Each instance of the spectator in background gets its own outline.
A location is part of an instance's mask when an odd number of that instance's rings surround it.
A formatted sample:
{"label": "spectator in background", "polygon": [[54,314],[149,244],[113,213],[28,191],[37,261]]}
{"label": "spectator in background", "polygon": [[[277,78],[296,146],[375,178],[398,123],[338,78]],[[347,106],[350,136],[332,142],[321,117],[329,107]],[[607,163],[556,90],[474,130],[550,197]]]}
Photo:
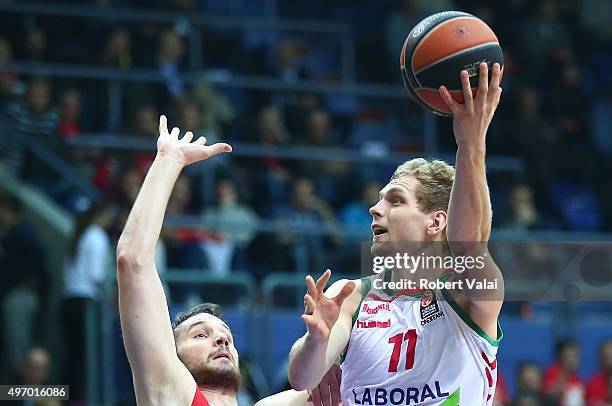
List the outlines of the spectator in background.
{"label": "spectator in background", "polygon": [[7,113],[8,118],[16,131],[35,136],[42,136],[50,138],[55,135],[57,126],[58,118],[57,111],[51,105],[51,91],[49,82],[45,79],[41,78],[33,78],[28,83],[24,101],[13,102],[8,108]]}
{"label": "spectator in background", "polygon": [[133,62],[131,48],[131,35],[128,30],[121,28],[116,28],[109,36],[105,44],[101,62],[106,66],[122,69],[129,69],[133,66]]}
{"label": "spectator in background", "polygon": [[[4,110],[15,98],[19,90],[18,86],[19,82],[19,74],[14,72],[0,72],[0,110]],[[13,53],[13,49],[11,44],[7,38],[0,37],[0,66],[6,66],[12,64]]]}
{"label": "spectator in background", "polygon": [[389,60],[393,67],[399,66],[398,59],[402,48],[407,36],[412,28],[420,21],[428,15],[442,11],[456,9],[453,0],[401,0],[399,9],[393,12],[388,16],[384,26],[385,42],[386,49]]}
{"label": "spectator in background", "polygon": [[134,120],[135,126],[133,130],[133,134],[155,140],[157,135],[158,127],[157,121],[158,117],[157,111],[154,106],[150,105],[144,105],[139,108],[137,112],[136,119]]}
{"label": "spectator in background", "polygon": [[[349,172],[350,167],[348,163],[340,160],[329,159],[327,160],[303,160],[298,163],[299,174],[307,176],[312,176],[316,174],[313,179],[323,199],[333,204],[342,197],[343,192],[343,188],[347,183],[345,179]],[[313,110],[307,114],[300,144],[309,147],[334,148],[338,148],[331,126],[331,120],[327,111],[321,108]]]}
{"label": "spectator in background", "polygon": [[203,128],[205,137],[212,136],[217,139],[221,139],[223,130],[223,126],[229,124],[235,117],[235,112],[230,100],[218,93],[211,86],[204,82],[194,84],[191,92],[193,100],[198,106],[200,127],[185,127],[188,128]]}
{"label": "spectator in background", "polygon": [[81,131],[81,113],[82,109],[81,102],[81,93],[75,88],[71,88],[64,91],[61,96],[59,113],[58,134],[64,139],[69,139],[78,136]]}
{"label": "spectator in background", "polygon": [[[206,209],[203,215],[204,220],[211,224],[218,223],[218,239],[207,239],[202,243],[202,247],[206,253],[208,260],[208,269],[219,275],[227,275],[230,270],[237,268],[244,270],[246,263],[246,249],[255,236],[258,217],[254,210],[240,201],[235,183],[229,179],[221,179],[217,185],[217,206]],[[232,266],[234,257],[239,260],[236,268]]]}
{"label": "spectator in background", "polygon": [[542,393],[547,402],[553,402],[562,406],[580,406],[584,405],[584,385],[577,372],[580,362],[580,350],[575,340],[571,339],[562,339],[555,344],[555,361],[552,365],[548,367],[544,374],[542,388]]}
{"label": "spectator in background", "polygon": [[[48,381],[51,367],[51,357],[47,350],[41,347],[32,347],[27,352],[23,363],[21,366],[19,375],[15,383],[21,385],[49,385]],[[56,400],[37,400],[32,403],[25,401],[15,403],[11,402],[11,404],[27,406],[35,405],[36,406],[60,406],[63,402]]]}
{"label": "spectator in background", "polygon": [[569,62],[561,65],[560,74],[555,85],[551,86],[549,96],[545,104],[546,108],[545,111],[552,120],[556,129],[561,136],[561,140],[570,144],[570,148],[577,146],[590,146],[591,140],[589,136],[590,132],[589,123],[590,113],[591,109],[590,104],[590,98],[582,88],[581,69],[575,62]]}
{"label": "spectator in background", "polygon": [[[133,128],[133,134],[144,139],[148,139],[153,147],[158,135],[158,120],[159,116],[155,108],[151,105],[145,105],[138,108],[136,119],[134,120],[135,124]],[[139,151],[133,155],[134,159],[134,164],[143,175],[147,172],[154,159],[155,155],[154,153],[145,151]]]}
{"label": "spectator in background", "polygon": [[[285,230],[280,237],[281,241],[288,249],[293,263],[293,267],[298,273],[307,274],[310,269],[320,269],[323,258],[331,250],[327,249],[332,245],[337,245],[340,241],[340,235],[336,234],[337,228],[337,222],[332,210],[325,202],[316,195],[314,185],[311,179],[304,177],[294,180],[290,204],[280,209],[278,218]],[[306,230],[312,232],[305,234],[296,233],[295,230]],[[331,236],[317,232],[327,231],[331,232]]]}
{"label": "spectator in background", "polygon": [[103,203],[91,203],[87,209],[78,214],[70,241],[68,253],[64,262],[64,278],[63,299],[61,311],[64,329],[65,357],[63,381],[70,386],[70,397],[72,401],[84,401],[86,394],[86,374],[87,368],[86,361],[86,328],[88,317],[93,326],[98,326],[96,319],[91,320],[91,316],[96,314],[97,307],[102,299],[102,285],[108,276],[112,266],[110,252],[110,243],[106,228],[112,223],[112,216],[108,206]]}
{"label": "spectator in background", "polygon": [[[355,230],[355,234],[351,234],[344,239],[348,243],[357,244],[367,238],[371,238],[371,229],[372,217],[368,210],[379,201],[379,192],[383,186],[380,182],[374,181],[368,181],[365,185],[362,191],[360,200],[353,201],[344,207],[340,213],[340,220],[345,227]],[[358,230],[363,230],[363,233],[358,233]]]}
{"label": "spectator in background", "polygon": [[586,388],[586,396],[587,406],[612,406],[612,339],[608,339],[601,343],[599,356],[600,362],[600,371],[591,377],[587,383]]}
{"label": "spectator in background", "polygon": [[516,134],[516,138],[518,146],[518,153],[525,157],[529,176],[528,182],[532,190],[538,190],[535,205],[543,209],[558,221],[562,221],[563,216],[553,203],[549,190],[552,179],[558,168],[568,158],[562,149],[563,143],[558,132],[546,121],[541,118],[542,114],[537,89],[527,86],[519,89],[516,107],[516,113],[511,122],[512,134]]}
{"label": "spectator in background", "polygon": [[542,372],[541,368],[536,364],[532,362],[524,362],[519,365],[517,375],[517,389],[515,397],[514,396],[513,406],[524,405],[532,405],[537,406],[542,404],[541,394]]}
{"label": "spectator in background", "polygon": [[48,278],[46,259],[46,249],[36,229],[25,217],[21,203],[14,197],[6,195],[0,195],[0,270],[0,304],[2,308],[2,324],[4,363],[1,378],[5,378],[14,374],[23,361],[27,350],[33,341],[40,338],[34,327],[41,317],[42,305],[46,300],[44,293]]}
{"label": "spectator in background", "polygon": [[[169,268],[200,269],[204,268],[204,256],[199,245],[203,239],[208,237],[207,233],[200,230],[187,227],[170,228],[163,231],[164,241],[167,248],[168,264]],[[183,174],[177,180],[168,203],[166,214],[168,218],[194,215],[191,204],[193,195],[191,180],[187,174]],[[135,191],[139,192],[139,184]]]}
{"label": "spectator in background", "polygon": [[41,347],[34,346],[27,351],[24,357],[24,360],[21,366],[17,383],[27,385],[43,385],[48,384],[49,375],[51,363],[51,357],[47,350]]}
{"label": "spectator in background", "polygon": [[305,51],[304,47],[299,44],[296,40],[287,40],[279,41],[276,52],[276,59],[271,69],[271,73],[284,81],[290,83],[294,83],[309,76],[303,66],[300,65],[300,60]]}
{"label": "spectator in background", "polygon": [[522,51],[522,55],[520,59],[528,62],[521,65],[526,75],[530,78],[536,80],[544,74],[547,67],[546,63],[559,54],[561,50],[567,50],[571,40],[570,32],[559,16],[559,8],[555,0],[541,0],[537,15],[527,19],[524,23],[521,32],[520,50]]}
{"label": "spectator in background", "polygon": [[25,46],[23,59],[29,62],[48,62],[48,47],[46,31],[41,26],[27,30],[24,44]]}
{"label": "spectator in background", "polygon": [[276,146],[288,144],[289,140],[289,135],[277,109],[271,105],[265,105],[258,111],[254,130],[255,138],[248,141],[259,143],[266,151],[266,155],[249,161],[251,172],[254,177],[253,182],[255,188],[262,191],[254,196],[254,204],[258,212],[268,214],[276,208],[270,206],[270,202],[276,203],[285,201],[286,197],[285,192],[291,177],[289,166],[279,158],[275,152]]}
{"label": "spectator in background", "polygon": [[534,202],[532,189],[526,183],[518,183],[511,188],[506,218],[505,222],[500,226],[504,228],[523,231],[524,230],[534,230],[543,228],[542,222]]}
{"label": "spectator in background", "polygon": [[158,70],[165,80],[166,90],[169,95],[175,98],[181,98],[185,92],[185,84],[179,76],[182,65],[183,58],[185,54],[183,40],[177,32],[169,28],[161,33],[157,63]]}

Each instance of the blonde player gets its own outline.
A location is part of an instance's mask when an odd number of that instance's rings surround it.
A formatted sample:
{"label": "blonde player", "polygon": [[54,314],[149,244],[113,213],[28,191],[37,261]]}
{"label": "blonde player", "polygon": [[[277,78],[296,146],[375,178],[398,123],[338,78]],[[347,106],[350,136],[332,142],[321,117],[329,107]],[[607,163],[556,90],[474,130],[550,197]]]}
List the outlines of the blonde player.
{"label": "blonde player", "polygon": [[[202,304],[177,317],[171,326],[165,295],[154,262],[155,249],[160,233],[167,204],[174,185],[182,169],[191,164],[231,150],[229,145],[222,143],[206,146],[203,136],[192,143],[193,134],[189,131],[179,140],[180,130],[175,127],[168,133],[166,117],[161,115],[156,157],[147,175],[129,216],[117,247],[117,272],[121,326],[126,350],[132,372],[137,402],[141,405],[181,405],[206,406],[237,405],[237,393],[240,381],[239,360],[230,328],[221,318],[218,305]],[[307,404],[308,392],[287,391],[259,401],[258,406],[287,406]],[[326,379],[321,390],[327,393],[329,401],[340,398]]]}
{"label": "blonde player", "polygon": [[[343,355],[341,392],[343,405],[492,405],[497,373],[496,352],[502,334],[497,322],[503,299],[503,280],[498,268],[485,249],[490,234],[492,213],[485,171],[485,143],[486,133],[500,99],[500,65],[494,64],[489,85],[487,64],[481,63],[477,96],[473,98],[467,70],[460,73],[465,103],[454,102],[445,86],[438,90],[454,115],[453,128],[457,146],[456,169],[440,161],[411,160],[398,167],[390,181],[380,192],[380,201],[371,208],[374,256],[392,258],[402,246],[414,256],[448,256],[463,268],[467,257],[483,266],[459,274],[458,267],[440,265],[427,269],[421,265],[409,270],[392,260],[385,271],[360,280],[335,282],[323,293],[330,274],[329,270],[316,282],[309,276],[306,280],[308,292],[305,296],[305,313],[302,317],[307,327],[307,333],[295,343],[290,356],[289,380],[295,390],[313,389],[335,359]],[[436,283],[433,288],[425,289],[419,285],[419,276]],[[412,280],[418,284],[395,290],[391,287]]]}

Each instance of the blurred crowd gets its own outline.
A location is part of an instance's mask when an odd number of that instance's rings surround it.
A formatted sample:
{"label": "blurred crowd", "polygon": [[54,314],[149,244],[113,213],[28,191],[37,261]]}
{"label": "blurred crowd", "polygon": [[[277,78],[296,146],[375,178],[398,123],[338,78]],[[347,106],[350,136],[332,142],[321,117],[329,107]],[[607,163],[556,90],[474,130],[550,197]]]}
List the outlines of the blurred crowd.
{"label": "blurred crowd", "polygon": [[[504,95],[487,139],[491,157],[517,156],[523,163],[522,171],[489,173],[496,229],[612,231],[612,215],[606,204],[612,197],[612,137],[612,26],[608,21],[612,6],[608,0],[512,0],[501,2],[470,0],[311,0],[307,2],[278,1],[270,12],[268,1],[176,0],[75,0],[61,2],[111,11],[113,7],[132,7],[158,11],[234,17],[272,17],[335,21],[349,24],[354,39],[355,57],[354,77],[345,77],[341,56],[342,35],[267,30],[248,26],[234,29],[203,23],[200,36],[194,43],[192,22],[179,14],[173,23],[133,22],[1,12],[0,65],[10,68],[0,73],[0,165],[45,192],[78,219],[65,261],[62,312],[66,332],[83,332],[86,304],[100,300],[99,287],[106,271],[87,265],[94,260],[103,264],[123,225],[152,159],[160,113],[168,115],[169,123],[216,141],[250,143],[263,148],[264,156],[221,157],[208,167],[187,169],[177,183],[167,210],[169,219],[190,216],[211,225],[206,231],[175,227],[163,230],[158,269],[205,269],[222,277],[232,270],[247,271],[259,279],[271,271],[311,272],[333,263],[336,271],[350,273],[359,267],[359,242],[367,238],[371,218],[367,209],[378,200],[378,194],[395,165],[312,159],[285,159],[277,154],[278,147],[343,149],[368,156],[384,156],[390,153],[424,153],[422,110],[408,100],[373,98],[321,93],[214,86],[204,81],[190,82],[182,75],[199,69],[219,75],[243,75],[276,79],[291,84],[306,81],[321,84],[339,84],[348,81],[402,85],[397,56],[408,31],[422,18],[437,11],[460,9],[482,17],[498,35],[505,54]],[[1,268],[26,270],[18,273],[2,273],[1,298],[7,354],[14,356],[3,376],[22,374],[25,383],[36,366],[50,363],[48,354],[36,345],[38,333],[21,321],[39,318],[48,277],[44,244],[23,216],[18,202],[4,197],[0,208]],[[597,406],[612,398],[612,343],[601,345],[601,372],[585,382],[576,375],[577,346],[570,341],[559,344],[556,363],[545,370],[528,362],[518,371],[519,390],[513,397],[498,389],[503,404],[522,406],[556,404]],[[119,114],[107,102],[114,95],[107,81],[21,74],[9,67],[17,62],[94,65],[112,72],[155,72],[164,80],[157,82],[121,81]],[[43,158],[60,157],[100,194],[102,205],[83,195],[61,174],[54,173]],[[150,151],[117,150],[70,145],[85,133],[109,140],[144,140]],[[439,153],[451,153],[455,150],[450,119],[437,119]],[[257,232],[260,219],[273,221],[282,232]],[[83,337],[73,335],[75,353],[83,354]],[[68,370],[78,370],[83,357],[72,357]],[[366,233],[342,234],[341,227]],[[70,376],[78,389],[83,376]]]}
{"label": "blurred crowd", "polygon": [[[197,170],[188,171],[180,181],[168,211],[173,215],[192,215],[211,220],[238,218],[246,224],[244,234],[180,231],[166,234],[168,266],[226,268],[231,264],[253,272],[296,269],[296,258],[303,250],[345,258],[343,248],[360,239],[338,235],[299,237],[292,235],[291,228],[335,229],[337,225],[366,229],[370,219],[365,209],[377,199],[373,189],[386,181],[393,165],[278,158],[274,149],[281,146],[343,148],[372,155],[393,152],[423,153],[421,110],[409,101],[383,100],[302,92],[214,87],[204,81],[187,83],[181,75],[194,69],[276,78],[291,84],[306,79],[321,83],[340,83],[344,78],[338,49],[313,34],[273,33],[260,29],[226,29],[204,24],[198,44],[200,58],[194,62],[189,20],[178,18],[174,24],[150,23],[127,24],[109,20],[15,14],[0,31],[0,64],[8,66],[14,62],[88,64],[123,70],[145,69],[158,71],[163,83],[125,82],[121,88],[121,122],[109,123],[108,100],[110,90],[105,82],[0,73],[1,124],[11,133],[29,135],[70,163],[109,201],[118,206],[116,232],[135,197],[153,153],[69,147],[69,141],[87,132],[110,138],[134,136],[155,144],[159,113],[167,114],[173,124],[214,141],[249,142],[265,147],[265,157],[226,158],[215,164],[213,182]],[[280,2],[274,11],[278,17],[327,19],[352,24],[356,52],[355,79],[359,82],[383,82],[401,85],[396,62],[398,51],[408,31],[423,17],[439,10],[462,9],[482,17],[496,31],[505,52],[504,97],[488,136],[489,156],[516,156],[524,162],[523,171],[490,173],[496,227],[523,230],[611,231],[606,205],[612,189],[607,175],[612,149],[609,139],[612,79],[609,54],[610,28],[601,16],[608,2],[595,0],[481,2],[464,0],[357,2],[339,1]],[[19,142],[18,137],[4,137],[0,143],[0,159],[23,178],[42,187],[71,211],[78,212],[82,199],[60,176],[55,176]],[[267,8],[257,2],[176,1],[147,3],[148,9],[261,17]],[[262,238],[249,227],[259,218],[277,220],[288,228],[278,239]],[[454,151],[450,120],[438,120],[440,154]],[[144,6],[141,1],[89,1],[99,8]],[[270,264],[268,258],[258,258],[258,253],[280,247],[285,254]],[[374,17],[382,24],[363,24]],[[211,259],[213,253],[224,261]]]}

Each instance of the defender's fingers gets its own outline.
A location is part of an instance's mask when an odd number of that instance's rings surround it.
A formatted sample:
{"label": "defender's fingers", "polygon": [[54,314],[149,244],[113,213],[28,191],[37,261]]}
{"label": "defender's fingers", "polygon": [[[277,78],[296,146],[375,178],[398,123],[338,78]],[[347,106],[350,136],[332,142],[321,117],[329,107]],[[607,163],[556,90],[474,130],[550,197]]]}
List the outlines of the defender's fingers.
{"label": "defender's fingers", "polygon": [[331,395],[330,387],[327,379],[324,378],[322,382],[319,385],[319,389],[323,406],[332,406]]}
{"label": "defender's fingers", "polygon": [[455,114],[459,112],[461,107],[461,105],[454,100],[445,86],[440,86],[439,91],[439,93],[441,97],[453,114]]}
{"label": "defender's fingers", "polygon": [[304,322],[306,325],[308,330],[312,329],[310,328],[315,328],[317,323],[315,317],[311,315],[306,314],[302,314],[301,318]]}
{"label": "defender's fingers", "polygon": [[304,297],[304,301],[305,309],[304,313],[309,315],[313,314],[316,308],[316,304],[314,300],[311,295],[306,294]]}
{"label": "defender's fingers", "polygon": [[178,140],[178,137],[180,133],[180,129],[178,127],[174,127],[171,131],[170,135],[176,140]]}
{"label": "defender's fingers", "polygon": [[167,124],[167,117],[164,115],[160,115],[159,124],[159,134],[161,135],[166,134],[168,133]]}
{"label": "defender's fingers", "polygon": [[191,142],[193,138],[193,134],[191,131],[187,131],[181,140],[182,142],[189,143]]}
{"label": "defender's fingers", "polygon": [[337,406],[341,404],[340,387],[340,380],[338,377],[338,370],[341,374],[340,368],[332,364],[332,369],[330,372],[329,387],[331,399],[332,406]]}
{"label": "defender's fingers", "polygon": [[222,143],[217,143],[208,147],[209,151],[208,157],[210,157],[226,152],[230,152],[232,151],[232,147],[228,144]]}
{"label": "defender's fingers", "polygon": [[482,104],[486,101],[489,87],[488,80],[488,65],[484,62],[479,65],[479,83],[476,98],[476,102],[482,103]]}
{"label": "defender's fingers", "polygon": [[315,406],[322,406],[321,395],[320,391],[318,387],[316,387],[312,389],[311,393],[312,401]]}
{"label": "defender's fingers", "polygon": [[316,300],[318,296],[317,291],[316,285],[312,276],[308,275],[306,278],[306,282],[308,294],[314,299]]}
{"label": "defender's fingers", "polygon": [[356,284],[352,281],[348,281],[338,294],[333,300],[340,305],[341,305],[346,298],[354,291]]}
{"label": "defender's fingers", "polygon": [[331,275],[331,270],[327,269],[321,277],[317,280],[316,287],[318,292],[323,293],[323,291]]}
{"label": "defender's fingers", "polygon": [[470,112],[473,110],[473,96],[472,92],[468,73],[466,70],[462,70],[460,74],[464,98],[464,105],[467,111]]}
{"label": "defender's fingers", "polygon": [[200,136],[197,140],[193,142],[193,144],[198,145],[205,145],[207,141],[207,140],[204,136]]}

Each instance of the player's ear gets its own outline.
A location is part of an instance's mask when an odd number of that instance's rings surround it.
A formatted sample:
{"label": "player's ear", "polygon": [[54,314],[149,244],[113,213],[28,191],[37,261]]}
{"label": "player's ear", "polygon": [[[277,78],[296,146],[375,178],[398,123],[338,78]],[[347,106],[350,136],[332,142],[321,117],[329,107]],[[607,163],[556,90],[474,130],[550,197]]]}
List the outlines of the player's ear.
{"label": "player's ear", "polygon": [[442,232],[445,230],[447,223],[447,213],[442,210],[431,212],[430,216],[431,216],[428,223],[427,234],[433,236]]}

